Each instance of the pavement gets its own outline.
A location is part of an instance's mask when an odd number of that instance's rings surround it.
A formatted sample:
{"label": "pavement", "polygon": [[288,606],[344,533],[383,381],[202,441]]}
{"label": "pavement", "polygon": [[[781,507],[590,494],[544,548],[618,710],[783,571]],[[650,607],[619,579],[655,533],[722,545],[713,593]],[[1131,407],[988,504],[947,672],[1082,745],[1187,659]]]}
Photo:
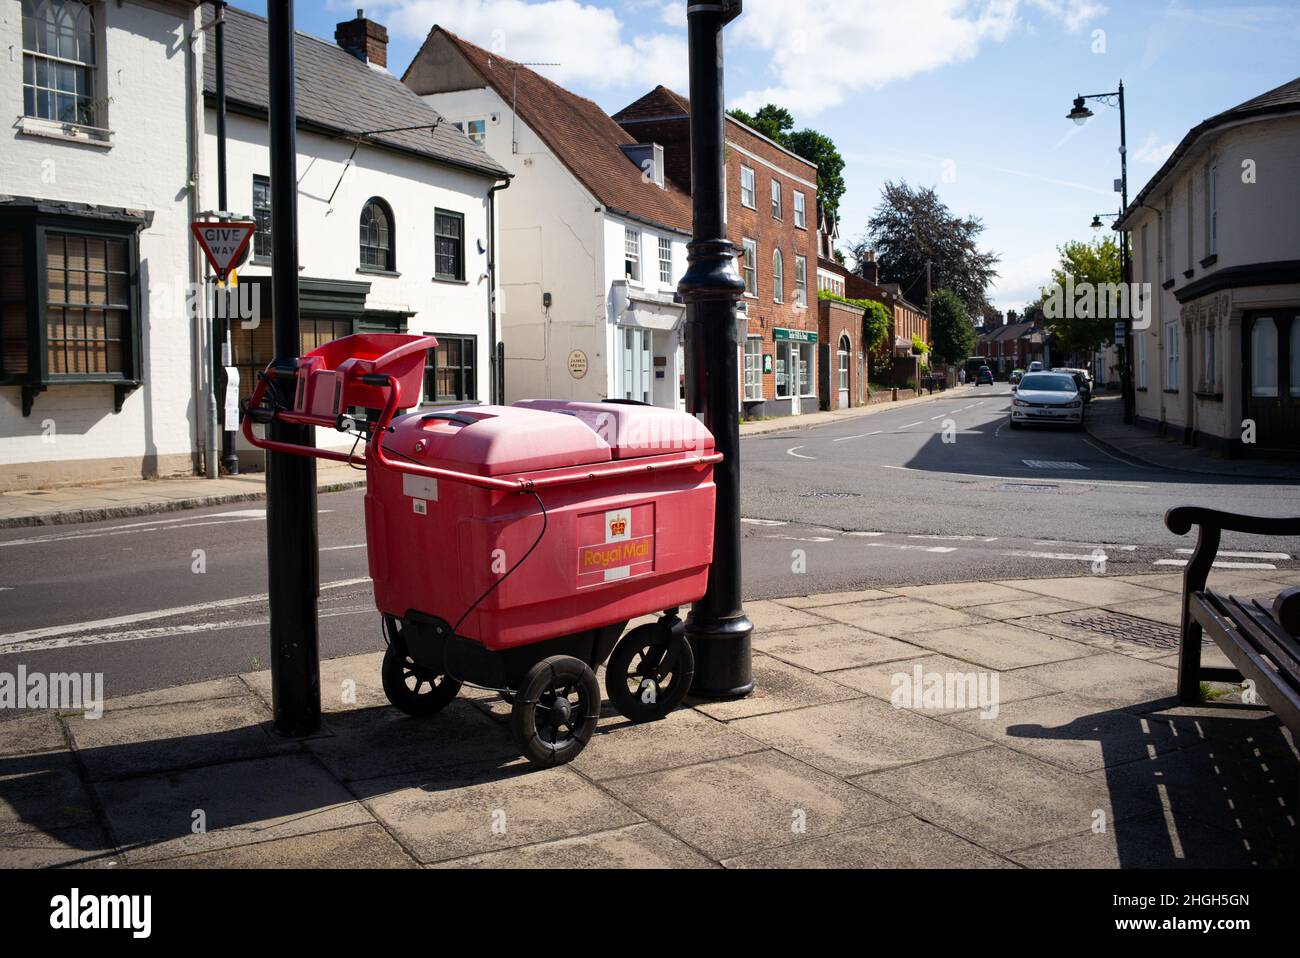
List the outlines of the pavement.
{"label": "pavement", "polygon": [[[79,484],[43,489],[0,492],[0,528],[88,522],[265,499],[265,473],[257,472],[211,479],[191,476]],[[741,424],[742,436],[795,428],[807,428],[859,417],[885,409],[925,402],[944,395],[936,394],[861,407]],[[318,492],[338,491],[365,485],[364,475],[346,465],[318,461]],[[949,396],[961,390],[949,390]]]}
{"label": "pavement", "polygon": [[[258,670],[111,699],[98,719],[73,710],[29,712],[0,723],[0,867],[772,867],[1113,868],[1294,865],[1298,764],[1293,744],[1270,711],[1234,705],[1232,694],[1206,707],[1174,704],[1179,573],[1141,575],[1022,579],[874,589],[753,601],[756,691],[744,700],[689,702],[660,722],[632,726],[606,706],[597,734],[573,764],[543,771],[529,768],[510,741],[507,706],[491,693],[467,690],[437,717],[410,719],[385,704],[376,652],[325,659],[321,671],[325,727],[308,740],[282,740],[270,729],[269,672]],[[1214,570],[1212,585],[1242,594],[1270,595],[1300,581],[1297,573]],[[1212,647],[1205,664],[1225,664]]]}
{"label": "pavement", "polygon": [[1272,459],[1228,459],[1215,454],[1206,448],[1189,446],[1179,438],[1162,436],[1150,429],[1123,423],[1123,403],[1120,395],[1106,395],[1098,397],[1089,405],[1085,427],[1091,437],[1114,452],[1153,467],[1203,475],[1236,478],[1276,479],[1300,481],[1300,466],[1297,462]]}

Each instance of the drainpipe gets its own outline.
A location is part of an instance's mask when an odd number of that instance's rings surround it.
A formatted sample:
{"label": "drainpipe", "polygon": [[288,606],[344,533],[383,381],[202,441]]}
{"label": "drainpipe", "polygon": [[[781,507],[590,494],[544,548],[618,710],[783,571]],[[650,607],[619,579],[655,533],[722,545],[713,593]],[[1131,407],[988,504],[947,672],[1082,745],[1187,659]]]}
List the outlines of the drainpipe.
{"label": "drainpipe", "polygon": [[497,182],[489,189],[487,197],[487,252],[488,298],[489,368],[490,377],[489,400],[490,404],[499,404],[504,402],[504,367],[503,358],[498,356],[496,269],[495,206],[495,193],[509,187],[512,180],[508,179],[503,182]]}
{"label": "drainpipe", "polygon": [[[198,59],[194,50],[203,29],[191,19],[185,56],[188,62],[186,72],[188,117],[186,125],[187,149],[189,161],[187,210],[191,223],[196,217],[199,206],[202,113],[201,104],[202,93],[197,73]],[[200,297],[200,315],[192,320],[192,340],[193,350],[192,381],[195,416],[195,460],[202,459],[206,478],[215,478],[215,457],[209,449],[208,435],[204,418],[207,407],[205,401],[205,358],[206,297]],[[190,239],[187,243],[189,258],[189,281],[192,288],[203,288],[203,266],[197,244]],[[196,8],[193,17],[201,18],[200,8]]]}

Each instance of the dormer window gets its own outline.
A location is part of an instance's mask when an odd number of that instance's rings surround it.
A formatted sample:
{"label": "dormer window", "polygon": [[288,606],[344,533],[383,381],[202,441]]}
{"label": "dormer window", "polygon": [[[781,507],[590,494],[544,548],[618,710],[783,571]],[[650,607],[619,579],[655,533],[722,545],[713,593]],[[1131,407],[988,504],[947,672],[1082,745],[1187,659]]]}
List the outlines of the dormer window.
{"label": "dormer window", "polygon": [[644,182],[653,183],[661,189],[665,187],[664,168],[664,154],[663,147],[656,143],[635,143],[619,145],[623,152],[637,167],[641,172],[641,176]]}

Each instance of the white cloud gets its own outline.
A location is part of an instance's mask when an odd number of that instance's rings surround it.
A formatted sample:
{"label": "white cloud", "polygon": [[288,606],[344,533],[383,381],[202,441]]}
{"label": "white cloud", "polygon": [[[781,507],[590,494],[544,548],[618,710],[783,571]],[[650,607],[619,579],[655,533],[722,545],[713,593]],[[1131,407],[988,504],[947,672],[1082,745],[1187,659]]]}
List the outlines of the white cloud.
{"label": "white cloud", "polygon": [[[735,99],[738,106],[751,110],[767,102],[778,102],[799,115],[813,114],[837,104],[859,89],[878,89],[888,83],[975,57],[985,44],[1001,42],[1026,23],[1020,11],[1020,0],[924,0],[859,0],[853,4],[835,0],[747,0],[744,15],[734,24],[734,42],[767,53],[773,81],[767,88],[747,90]],[[1090,0],[1028,0],[1042,15],[1059,21],[1068,30],[1076,30],[1106,9]]]}
{"label": "white cloud", "polygon": [[1155,134],[1148,134],[1139,147],[1133,151],[1133,158],[1135,162],[1157,167],[1161,165],[1172,153],[1178,144],[1173,141],[1161,143]]}
{"label": "white cloud", "polygon": [[687,72],[685,34],[645,33],[632,37],[614,10],[575,0],[373,0],[374,16],[384,22],[391,33],[422,41],[435,23],[503,57],[519,61],[555,63],[559,65],[538,67],[538,71],[561,85],[600,89],[625,86],[650,87],[657,83],[684,85]]}
{"label": "white cloud", "polygon": [[1051,281],[1051,269],[1058,265],[1059,255],[1056,250],[1048,247],[1027,255],[1001,261],[997,268],[999,274],[990,291],[990,299],[1002,309],[1018,309],[1037,296],[1041,287]]}
{"label": "white cloud", "polygon": [[660,20],[668,26],[685,29],[687,25],[687,4],[683,2],[667,2],[660,8]]}

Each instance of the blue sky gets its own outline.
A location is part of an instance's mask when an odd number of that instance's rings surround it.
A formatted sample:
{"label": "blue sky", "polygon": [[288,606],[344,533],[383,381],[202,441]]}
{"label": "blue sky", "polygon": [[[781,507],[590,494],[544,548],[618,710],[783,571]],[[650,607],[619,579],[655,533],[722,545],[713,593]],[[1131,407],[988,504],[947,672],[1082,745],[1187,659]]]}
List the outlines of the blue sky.
{"label": "blue sky", "polygon": [[[1075,94],[1112,91],[1123,78],[1127,97],[1130,198],[1138,192],[1188,129],[1204,118],[1300,75],[1300,4],[1111,0],[745,0],[745,13],[727,29],[727,104],[752,109],[770,100],[791,108],[798,126],[812,126],[834,139],[846,160],[841,245],[860,237],[886,178],[934,186],[953,211],[978,215],[987,223],[982,244],[1002,254],[1001,276],[990,298],[1001,308],[1019,308],[1046,278],[1059,243],[1092,237],[1091,215],[1119,207],[1110,183],[1119,175],[1118,112],[1094,103],[1095,118],[1079,129],[1064,118]],[[659,82],[686,93],[685,3],[659,0],[357,0],[301,0],[296,6],[297,28],[332,40],[335,23],[352,17],[358,4],[390,30],[389,69],[399,76],[434,22],[517,60],[558,62],[538,70],[614,112]],[[249,2],[245,7],[263,14],[264,2]]]}

